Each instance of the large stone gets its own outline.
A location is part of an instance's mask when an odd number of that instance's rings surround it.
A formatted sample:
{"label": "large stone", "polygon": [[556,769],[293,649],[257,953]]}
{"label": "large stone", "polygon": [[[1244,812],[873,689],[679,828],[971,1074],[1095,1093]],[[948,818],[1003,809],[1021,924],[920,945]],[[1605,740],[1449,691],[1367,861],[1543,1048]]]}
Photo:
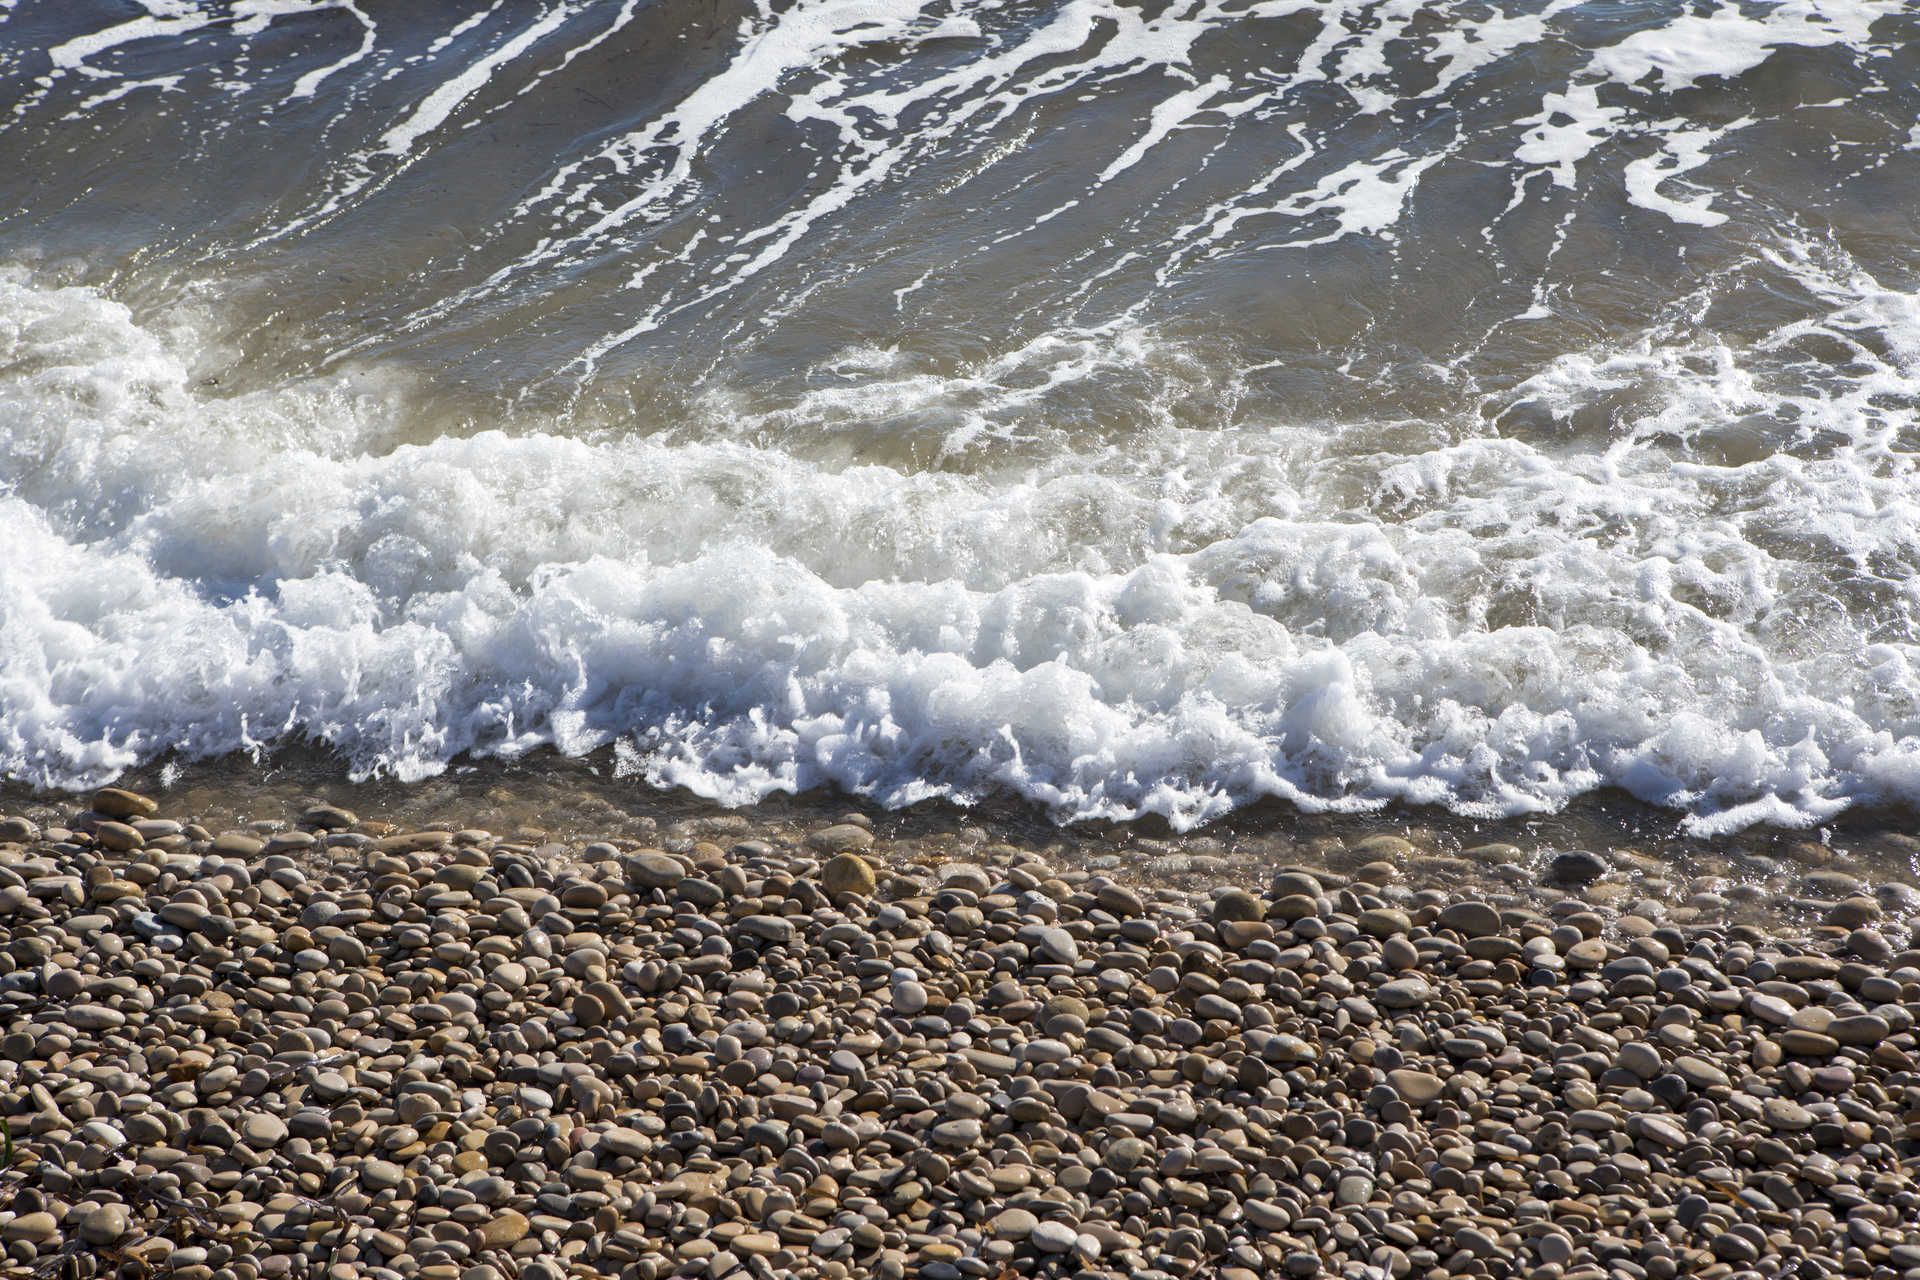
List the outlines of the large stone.
{"label": "large stone", "polygon": [[736,927],[741,933],[773,943],[782,944],[792,941],[794,925],[784,917],[760,914],[746,917],[737,923]]}
{"label": "large stone", "polygon": [[1072,1227],[1054,1221],[1042,1221],[1033,1228],[1030,1237],[1030,1243],[1041,1253],[1067,1253],[1074,1248],[1078,1234]]}
{"label": "large stone", "polygon": [[373,1191],[387,1190],[398,1187],[405,1178],[405,1173],[399,1166],[387,1161],[375,1159],[363,1162],[360,1168],[360,1180],[364,1186]]}
{"label": "large stone", "polygon": [[132,852],[144,847],[145,839],[137,829],[126,823],[115,821],[106,821],[97,824],[94,829],[94,838],[101,847],[112,852]]}
{"label": "large stone", "polygon": [[871,863],[856,853],[844,852],[831,857],[822,869],[820,882],[830,897],[837,898],[844,894],[871,896],[877,887],[876,875]]}
{"label": "large stone", "polygon": [[1569,850],[1555,855],[1548,863],[1544,877],[1546,884],[1564,887],[1578,887],[1593,883],[1609,870],[1609,863],[1598,854],[1585,850]]}
{"label": "large stone", "polygon": [[1265,914],[1265,904],[1258,896],[1243,890],[1228,890],[1215,897],[1211,917],[1217,922],[1248,922],[1262,920]]}
{"label": "large stone", "polygon": [[1365,933],[1377,938],[1386,938],[1407,933],[1412,929],[1411,921],[1406,913],[1392,908],[1377,908],[1361,912],[1357,918],[1358,927]]}
{"label": "large stone", "polygon": [[130,1224],[127,1211],[124,1206],[117,1204],[108,1204],[89,1211],[81,1221],[80,1236],[85,1243],[97,1246],[108,1246],[116,1244],[128,1234]]}
{"label": "large stone", "polygon": [[835,854],[864,850],[872,845],[874,838],[871,832],[861,826],[849,823],[842,823],[814,832],[807,837],[808,846],[822,853]]}
{"label": "large stone", "polygon": [[627,858],[622,865],[630,885],[645,889],[669,889],[675,887],[686,876],[686,867],[676,859],[658,851],[641,851]]}
{"label": "large stone", "polygon": [[1406,977],[1385,983],[1374,994],[1375,1002],[1388,1009],[1403,1010],[1421,1007],[1428,1003],[1435,995],[1433,988],[1421,977]]}
{"label": "large stone", "polygon": [[524,1215],[512,1209],[498,1209],[492,1218],[478,1229],[483,1248],[509,1248],[524,1239],[531,1229],[530,1220]]}
{"label": "large stone", "polygon": [[1437,1100],[1444,1092],[1444,1081],[1432,1073],[1410,1068],[1397,1068],[1387,1073],[1388,1084],[1410,1105],[1420,1107]]}
{"label": "large stone", "polygon": [[1438,922],[1441,927],[1455,931],[1469,938],[1483,937],[1497,934],[1502,931],[1503,923],[1499,912],[1489,905],[1481,902],[1467,901],[1451,904],[1441,912]]}
{"label": "large stone", "polygon": [[108,787],[100,789],[93,795],[92,806],[94,812],[114,819],[133,819],[150,817],[158,812],[158,803],[151,798],[124,789]]}

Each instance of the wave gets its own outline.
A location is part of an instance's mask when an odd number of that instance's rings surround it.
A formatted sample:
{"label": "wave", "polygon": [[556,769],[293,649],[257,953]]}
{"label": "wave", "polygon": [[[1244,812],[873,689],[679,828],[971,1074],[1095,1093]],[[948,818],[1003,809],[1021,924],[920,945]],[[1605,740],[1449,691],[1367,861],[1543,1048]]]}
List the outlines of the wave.
{"label": "wave", "polygon": [[[1831,244],[1784,240],[1748,262],[1741,287],[1796,294],[1792,317],[1736,343],[1694,321],[1730,295],[1676,302],[1674,324],[1552,357],[1445,418],[1291,421],[1235,399],[1246,364],[1146,327],[1061,332],[944,373],[895,351],[846,349],[814,390],[780,399],[710,393],[669,430],[510,415],[480,430],[409,438],[417,377],[370,364],[233,394],[209,387],[198,360],[220,340],[208,315],[145,320],[92,287],[60,287],[17,267],[0,278],[0,774],[52,787],[87,786],[166,755],[208,756],[303,740],[333,748],[357,775],[430,776],[461,756],[617,748],[623,772],[732,803],[828,785],[894,805],[1014,793],[1065,819],[1161,816],[1183,829],[1263,798],[1344,811],[1410,801],[1485,816],[1545,811],[1602,786],[1672,808],[1697,835],[1755,823],[1818,824],[1853,804],[1920,802],[1920,505],[1913,472],[1920,387],[1920,295],[1888,287]],[[990,438],[1009,451],[960,466],[876,463],[846,439],[882,421],[889,441],[922,431],[931,457]],[[1074,429],[1076,399],[1126,378],[1137,419],[1124,434]],[[1571,429],[1601,412],[1606,432]]]}

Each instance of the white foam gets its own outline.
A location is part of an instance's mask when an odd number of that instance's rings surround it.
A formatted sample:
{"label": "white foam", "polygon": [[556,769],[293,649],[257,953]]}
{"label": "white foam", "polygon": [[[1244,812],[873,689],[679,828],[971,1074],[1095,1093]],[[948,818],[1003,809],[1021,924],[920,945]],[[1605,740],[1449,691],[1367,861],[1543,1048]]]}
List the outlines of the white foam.
{"label": "white foam", "polygon": [[1705,79],[1737,77],[1761,65],[1781,48],[1864,43],[1875,21],[1902,11],[1902,0],[1788,0],[1751,8],[1724,2],[1704,13],[1685,13],[1657,26],[1638,31],[1595,55],[1593,66],[1618,83],[1637,86],[1651,76],[1665,93],[1690,87]]}
{"label": "white foam", "polygon": [[189,0],[143,0],[142,7],[147,11],[142,16],[74,37],[48,48],[47,55],[56,73],[73,72],[91,76],[110,74],[88,65],[91,60],[130,43],[190,33],[214,24],[219,15],[210,10],[203,10]]}
{"label": "white foam", "polygon": [[1709,162],[1713,145],[1730,133],[1751,123],[1747,118],[1717,129],[1682,129],[1669,131],[1662,137],[1659,153],[1631,161],[1622,172],[1629,201],[1637,206],[1661,213],[1675,221],[1705,227],[1717,226],[1727,221],[1727,215],[1712,209],[1712,195],[1706,192],[1686,201],[1661,192],[1662,185]]}
{"label": "white foam", "polygon": [[390,156],[404,156],[422,136],[439,128],[458,107],[488,82],[498,68],[520,57],[536,44],[563,26],[578,10],[571,4],[560,4],[481,58],[467,65],[432,91],[407,117],[384,132],[378,141],[379,148]]}
{"label": "white foam", "polygon": [[1617,131],[1629,114],[1624,107],[1608,107],[1600,105],[1597,84],[1574,85],[1565,93],[1549,93],[1543,97],[1541,112],[1521,123],[1532,126],[1524,133],[1522,145],[1515,150],[1515,158],[1523,164],[1548,167],[1556,184],[1569,189],[1575,188],[1577,165]]}
{"label": "white foam", "polygon": [[1745,118],[1716,129],[1665,116],[1662,103],[1646,100],[1633,107],[1600,104],[1601,88],[1625,87],[1643,95],[1677,93],[1709,80],[1731,80],[1759,68],[1784,47],[1867,46],[1874,23],[1901,11],[1899,0],[1786,0],[1759,7],[1722,2],[1703,12],[1680,12],[1597,50],[1565,89],[1544,93],[1540,113],[1522,122],[1529,126],[1513,156],[1523,164],[1550,166],[1557,186],[1575,188],[1577,166],[1609,140],[1655,139],[1659,152],[1627,162],[1620,176],[1630,203],[1684,225],[1712,227],[1724,224],[1728,215],[1714,208],[1710,191],[1685,200],[1660,189],[1679,175],[1701,169],[1712,160],[1712,145],[1754,121]]}
{"label": "white foam", "polygon": [[[1683,810],[1700,832],[1756,821],[1819,823],[1859,799],[1920,799],[1920,649],[1833,600],[1835,566],[1920,567],[1920,504],[1900,441],[1920,400],[1920,300],[1801,245],[1770,262],[1823,303],[1824,318],[1779,328],[1764,347],[1774,369],[1842,340],[1858,349],[1859,377],[1829,390],[1770,386],[1748,353],[1650,334],[1640,347],[1564,355],[1512,396],[1562,417],[1633,387],[1648,406],[1605,453],[1552,456],[1518,440],[1401,425],[1393,455],[1362,445],[1369,423],[1188,430],[1166,412],[1107,446],[1044,427],[1085,387],[1126,373],[1167,384],[1145,403],[1179,404],[1213,376],[1203,361],[1138,331],[1060,335],[968,370],[936,375],[903,351],[852,350],[832,368],[840,382],[744,423],[723,400],[684,434],[583,440],[532,427],[394,447],[405,391],[360,373],[209,400],[182,354],[205,344],[191,328],[166,338],[90,291],[0,281],[0,657],[0,773],[52,784],[92,783],[167,751],[207,755],[300,738],[331,744],[359,770],[420,778],[462,752],[581,751],[619,741],[629,771],[733,802],[830,783],[892,803],[1012,792],[1066,817],[1163,815],[1184,826],[1268,795],[1311,808],[1363,808],[1399,799],[1483,814],[1537,813],[1604,784]],[[873,425],[1026,435],[1021,467],[914,471],[831,462],[839,434]],[[1726,464],[1676,463],[1661,441],[1699,435],[1758,411],[1804,419],[1845,446]],[[1910,636],[1920,592],[1877,599],[1907,612]]]}
{"label": "white foam", "polygon": [[[98,295],[0,272],[0,774],[63,785],[97,781],[139,761],[311,738],[337,747],[358,771],[423,777],[460,754],[619,746],[625,770],[734,801],[829,783],[894,802],[1012,792],[1067,817],[1165,815],[1184,826],[1264,796],[1347,810],[1406,799],[1480,815],[1543,812],[1602,785],[1675,807],[1697,831],[1823,821],[1860,800],[1920,801],[1920,503],[1911,451],[1920,396],[1920,296],[1874,278],[1830,246],[1785,240],[1757,258],[1709,232],[1758,207],[1716,157],[1749,122],[1703,124],[1682,95],[1753,72],[1785,48],[1868,42],[1886,2],[1675,5],[1621,40],[1566,57],[1569,0],[1527,13],[1428,11],[1408,0],[1182,0],[1145,10],[1116,0],[1065,0],[1034,13],[916,0],[804,0],[758,6],[715,42],[711,72],[562,155],[482,241],[536,244],[516,259],[435,258],[411,332],[516,293],[616,300],[622,320],[552,340],[574,370],[751,284],[767,327],[863,271],[833,241],[866,208],[937,230],[885,280],[896,310],[950,326],[946,285],[1004,269],[969,257],[1030,236],[1042,303],[936,360],[912,324],[877,336],[841,306],[855,345],[776,388],[713,389],[685,422],[584,438],[560,420],[427,439],[403,383],[365,368],[214,398],[195,375],[221,326],[178,315],[164,331]],[[1432,172],[1505,169],[1513,194],[1493,222],[1460,229],[1507,279],[1532,288],[1501,314],[1592,334],[1580,274],[1550,269],[1597,209],[1716,250],[1713,280],[1648,331],[1565,351],[1470,405],[1406,423],[1237,417],[1244,387],[1291,370],[1298,348],[1237,368],[1230,340],[1172,343],[1096,296],[1111,278],[1174,311],[1212,297],[1188,271],[1217,256],[1304,250],[1371,238],[1394,274],[1462,260],[1411,255],[1448,234],[1410,217]],[[325,99],[331,165],[306,211],[260,235],[284,237],[379,195],[457,134],[508,110],[646,11],[642,5],[490,5],[401,56],[351,0],[241,0],[228,11],[243,43],[290,15],[332,10],[330,36],[359,36],[299,65],[291,96]],[[143,17],[67,41],[28,107],[70,74],[81,114],[140,89],[204,85],[137,73],[136,44],[184,39],[226,56],[201,7],[154,0]],[[736,123],[749,116],[795,144],[793,185],[767,204],[711,183],[742,160]],[[1725,279],[1795,316],[1754,341],[1721,340],[1708,325]],[[1516,52],[1539,58],[1518,111],[1485,109],[1514,79],[1484,71]],[[1126,97],[1129,129],[1092,130],[1083,149],[1048,133]],[[1289,15],[1311,34],[1255,59],[1232,44]],[[1369,339],[1326,356],[1355,381],[1379,367]],[[247,91],[246,44],[218,91]],[[1472,351],[1431,370],[1470,383]],[[340,339],[392,348],[384,323]]]}

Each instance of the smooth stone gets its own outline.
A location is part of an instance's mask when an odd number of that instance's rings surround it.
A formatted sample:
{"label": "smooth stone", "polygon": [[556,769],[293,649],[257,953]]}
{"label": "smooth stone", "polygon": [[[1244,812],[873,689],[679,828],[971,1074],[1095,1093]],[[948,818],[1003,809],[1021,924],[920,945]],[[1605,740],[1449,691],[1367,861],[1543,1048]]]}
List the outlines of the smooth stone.
{"label": "smooth stone", "polygon": [[270,1151],[288,1137],[288,1125],[278,1117],[264,1112],[250,1112],[241,1120],[239,1132],[247,1145],[258,1151]]}
{"label": "smooth stone", "polygon": [[623,865],[629,883],[639,888],[658,889],[672,889],[686,876],[686,868],[677,860],[661,853],[640,852],[627,858]]}
{"label": "smooth stone", "polygon": [[1036,932],[1035,949],[1048,959],[1060,964],[1072,964],[1077,962],[1080,954],[1078,944],[1071,934],[1061,927],[1040,927]]}
{"label": "smooth stone", "polygon": [[59,1233],[59,1224],[52,1214],[42,1211],[36,1211],[23,1214],[0,1226],[0,1239],[41,1243],[54,1239]]}
{"label": "smooth stone", "polygon": [[1546,884],[1564,887],[1577,887],[1592,884],[1610,869],[1606,860],[1597,854],[1584,850],[1569,850],[1555,855],[1548,863],[1544,877]]}
{"label": "smooth stone", "polygon": [[144,848],[146,841],[140,832],[131,825],[115,821],[105,821],[97,824],[93,832],[96,842],[107,850],[115,852],[130,852]]}
{"label": "smooth stone", "polygon": [[1799,1028],[1790,1028],[1782,1031],[1775,1039],[1786,1053],[1797,1056],[1826,1058],[1838,1052],[1840,1045],[1838,1040],[1827,1034]]}
{"label": "smooth stone", "polygon": [[496,1211],[495,1216],[479,1228],[479,1235],[484,1248],[511,1247],[525,1238],[531,1230],[530,1220],[524,1215],[512,1209],[501,1209]]}
{"label": "smooth stone", "polygon": [[807,845],[816,851],[829,854],[839,854],[863,850],[870,847],[874,841],[873,833],[861,826],[850,823],[841,823],[814,832],[807,837]]}
{"label": "smooth stone", "polygon": [[128,1234],[130,1223],[126,1208],[118,1204],[108,1204],[89,1211],[81,1221],[79,1231],[81,1239],[86,1243],[98,1246],[114,1245]]}
{"label": "smooth stone", "polygon": [[1350,1173],[1340,1177],[1336,1183],[1335,1204],[1344,1207],[1349,1207],[1366,1203],[1373,1196],[1374,1184],[1371,1178],[1363,1174]]}
{"label": "smooth stone", "polygon": [[822,886],[830,897],[837,898],[844,894],[871,896],[877,888],[877,878],[873,866],[864,858],[853,852],[842,852],[830,858],[821,870]]}
{"label": "smooth stone", "polygon": [[1039,1250],[1046,1253],[1067,1253],[1074,1249],[1078,1233],[1074,1228],[1062,1223],[1050,1221],[1042,1221],[1032,1228],[1029,1238],[1030,1242]]}
{"label": "smooth stone", "polygon": [[1423,1106],[1438,1099],[1444,1093],[1445,1083],[1441,1078],[1428,1072],[1407,1068],[1397,1068],[1387,1073],[1387,1082],[1403,1100],[1416,1107]]}
{"label": "smooth stone", "polygon": [[100,789],[94,793],[91,804],[94,812],[116,819],[144,818],[153,816],[158,810],[158,803],[149,797],[123,789],[110,787]]}
{"label": "smooth stone", "polygon": [[1266,912],[1265,903],[1255,894],[1242,890],[1228,890],[1217,895],[1214,900],[1211,915],[1214,922],[1252,922],[1264,919]]}
{"label": "smooth stone", "polygon": [[790,921],[783,917],[762,914],[749,916],[737,922],[736,927],[740,932],[775,944],[784,944],[792,941],[793,927]]}
{"label": "smooth stone", "polygon": [[364,1161],[360,1167],[360,1182],[374,1191],[396,1188],[405,1180],[405,1173],[399,1166],[387,1161],[375,1159]]}
{"label": "smooth stone", "polygon": [[1422,977],[1408,977],[1386,982],[1373,993],[1374,1000],[1383,1007],[1398,1010],[1417,1008],[1425,1005],[1435,997],[1435,991]]}
{"label": "smooth stone", "polygon": [[1470,938],[1486,937],[1500,934],[1503,930],[1503,921],[1498,911],[1486,903],[1468,901],[1455,903],[1443,909],[1438,919],[1439,925]]}
{"label": "smooth stone", "polygon": [[1411,921],[1405,912],[1389,908],[1381,908],[1362,911],[1356,919],[1361,931],[1377,938],[1385,938],[1409,932],[1412,927]]}
{"label": "smooth stone", "polygon": [[998,1239],[1019,1241],[1027,1239],[1038,1224],[1038,1218],[1026,1209],[1010,1208],[996,1215],[989,1225],[993,1236]]}
{"label": "smooth stone", "polygon": [[1718,1067],[1697,1056],[1687,1055],[1676,1058],[1671,1064],[1672,1070],[1694,1089],[1723,1088],[1731,1084],[1728,1075]]}

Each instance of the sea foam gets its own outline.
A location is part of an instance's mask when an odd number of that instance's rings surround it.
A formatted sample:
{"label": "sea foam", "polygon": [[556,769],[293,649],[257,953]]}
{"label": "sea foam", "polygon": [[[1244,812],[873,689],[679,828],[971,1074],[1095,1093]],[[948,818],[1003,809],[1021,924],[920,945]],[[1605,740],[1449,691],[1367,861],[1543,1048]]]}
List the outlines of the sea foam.
{"label": "sea foam", "polygon": [[[1672,807],[1695,832],[1825,821],[1852,803],[1920,800],[1919,512],[1909,451],[1920,387],[1920,306],[1832,252],[1786,243],[1754,266],[1805,292],[1818,311],[1742,348],[1679,330],[1557,357],[1454,423],[1184,422],[1172,392],[1233,374],[1142,330],[1066,331],[967,370],[934,373],[897,354],[851,351],[833,367],[844,384],[743,413],[723,395],[683,431],[597,432],[539,419],[408,443],[405,380],[360,368],[223,397],[202,386],[191,356],[217,334],[166,330],[91,289],[53,286],[15,269],[0,280],[0,773],[51,786],[85,786],[167,753],[204,756],[306,740],[335,748],[357,775],[429,776],[460,755],[616,747],[623,771],[734,803],[828,784],[891,804],[1015,794],[1065,818],[1161,815],[1183,828],[1263,797],[1346,811],[1406,800],[1486,815],[1547,811],[1600,786]],[[883,415],[1007,447],[1009,460],[929,469],[846,462],[843,435]],[[1059,428],[1056,399],[1119,368],[1164,385],[1124,441]],[[1496,424],[1567,419],[1624,397],[1635,406],[1601,448]],[[1738,426],[1757,413],[1797,428],[1786,446],[1743,451]]]}

